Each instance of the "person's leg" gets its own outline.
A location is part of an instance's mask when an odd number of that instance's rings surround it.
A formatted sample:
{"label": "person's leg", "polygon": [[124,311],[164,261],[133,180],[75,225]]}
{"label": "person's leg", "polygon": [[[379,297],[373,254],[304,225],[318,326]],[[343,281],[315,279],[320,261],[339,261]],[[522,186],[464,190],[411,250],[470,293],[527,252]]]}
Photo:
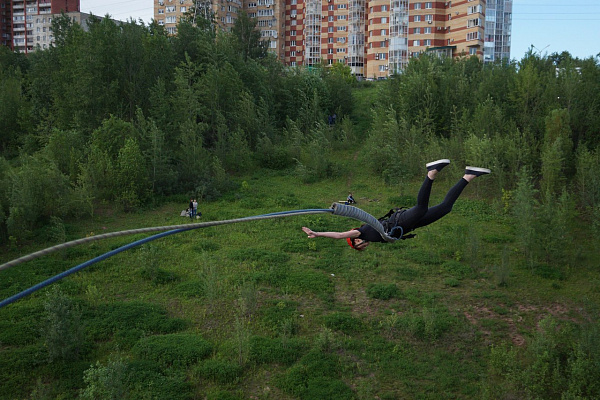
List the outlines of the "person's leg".
{"label": "person's leg", "polygon": [[451,211],[454,204],[466,186],[468,185],[469,181],[463,177],[450,189],[441,203],[433,207],[429,208],[422,218],[416,223],[414,228],[422,227],[430,224],[438,220],[449,213]]}
{"label": "person's leg", "polygon": [[410,229],[427,213],[428,209],[430,195],[433,182],[438,172],[442,170],[446,166],[450,164],[450,161],[446,159],[442,159],[427,164],[426,167],[428,171],[427,176],[421,186],[417,196],[417,205],[405,211],[398,215],[398,221],[393,221],[393,225],[400,225],[407,231]]}
{"label": "person's leg", "polygon": [[466,167],[465,174],[448,192],[443,201],[443,202],[436,206],[429,208],[424,216],[416,223],[415,228],[426,226],[438,220],[449,213],[452,209],[454,204],[464,189],[471,181],[477,177],[491,173],[489,169],[474,167]]}

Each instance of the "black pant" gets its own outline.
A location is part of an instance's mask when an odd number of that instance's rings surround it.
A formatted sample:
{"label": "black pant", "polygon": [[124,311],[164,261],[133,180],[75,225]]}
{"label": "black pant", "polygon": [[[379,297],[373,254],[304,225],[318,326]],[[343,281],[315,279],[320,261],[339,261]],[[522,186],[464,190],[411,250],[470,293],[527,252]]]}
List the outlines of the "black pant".
{"label": "black pant", "polygon": [[426,177],[419,191],[417,199],[417,205],[403,212],[399,213],[395,224],[402,227],[404,234],[417,228],[431,224],[446,215],[451,211],[454,204],[468,183],[463,177],[450,189],[441,203],[433,207],[429,208],[429,199],[433,180]]}

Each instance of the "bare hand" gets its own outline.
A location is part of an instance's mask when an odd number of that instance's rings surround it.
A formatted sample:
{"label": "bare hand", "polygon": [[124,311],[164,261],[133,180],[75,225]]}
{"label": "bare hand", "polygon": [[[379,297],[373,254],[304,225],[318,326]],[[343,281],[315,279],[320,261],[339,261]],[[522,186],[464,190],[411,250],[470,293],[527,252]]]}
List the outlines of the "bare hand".
{"label": "bare hand", "polygon": [[308,236],[308,238],[313,238],[317,237],[315,232],[310,229],[306,227],[302,227],[302,229]]}

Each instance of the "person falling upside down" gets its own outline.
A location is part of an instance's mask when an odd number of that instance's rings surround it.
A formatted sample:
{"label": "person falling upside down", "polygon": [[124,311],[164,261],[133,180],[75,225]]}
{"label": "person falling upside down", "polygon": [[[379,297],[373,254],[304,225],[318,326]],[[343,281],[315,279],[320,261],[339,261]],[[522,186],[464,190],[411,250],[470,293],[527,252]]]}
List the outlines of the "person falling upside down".
{"label": "person falling upside down", "polygon": [[[433,223],[449,213],[463,190],[476,177],[492,173],[489,169],[484,168],[467,166],[463,177],[450,189],[441,203],[429,209],[429,199],[433,182],[439,172],[451,162],[447,159],[442,159],[426,164],[427,175],[419,191],[417,198],[417,205],[407,210],[400,210],[392,214],[387,222],[388,226],[396,227],[392,230],[392,237],[396,233],[403,235],[413,230]],[[316,232],[306,227],[301,228],[308,236],[308,238],[323,237],[337,239],[346,239],[352,248],[361,251],[365,249],[371,242],[386,242],[376,230],[369,225],[365,224],[358,228],[343,232]]]}

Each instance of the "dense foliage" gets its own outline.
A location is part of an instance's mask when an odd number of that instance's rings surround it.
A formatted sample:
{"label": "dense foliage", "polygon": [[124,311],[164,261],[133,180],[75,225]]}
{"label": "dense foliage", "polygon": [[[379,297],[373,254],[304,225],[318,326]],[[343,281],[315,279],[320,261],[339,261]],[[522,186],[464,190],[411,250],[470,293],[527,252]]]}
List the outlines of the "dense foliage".
{"label": "dense foliage", "polygon": [[[592,399],[600,397],[597,255],[594,250],[600,229],[600,71],[598,59],[575,60],[567,53],[544,56],[529,51],[521,61],[484,66],[475,58],[456,60],[425,56],[412,59],[405,73],[382,82],[356,82],[343,64],[309,70],[284,67],[266,51],[251,19],[242,14],[231,33],[215,32],[208,23],[180,22],[177,37],[168,36],[161,26],[93,19],[87,32],[64,16],[54,21],[55,47],[25,56],[0,47],[0,244],[10,257],[85,234],[101,221],[113,228],[173,223],[191,196],[211,205],[204,217],[211,219],[294,208],[313,208],[339,191],[357,187],[387,200],[358,198],[362,208],[408,205],[414,198],[396,193],[421,178],[424,162],[443,157],[453,161],[442,179],[460,175],[465,164],[489,167],[495,172],[475,185],[484,199],[461,198],[446,224],[435,224],[417,240],[358,253],[340,250],[339,243],[301,239],[298,226],[276,221],[268,231],[261,225],[202,233],[202,240],[184,236],[145,246],[60,283],[46,292],[0,310],[1,398],[140,398],[277,399],[458,398]],[[69,250],[2,273],[0,297],[9,296],[92,256],[130,242],[125,240]],[[301,222],[321,230],[348,229],[344,222],[308,217]],[[177,215],[172,218],[153,211],[162,204]],[[112,211],[126,218],[116,223]]]}

